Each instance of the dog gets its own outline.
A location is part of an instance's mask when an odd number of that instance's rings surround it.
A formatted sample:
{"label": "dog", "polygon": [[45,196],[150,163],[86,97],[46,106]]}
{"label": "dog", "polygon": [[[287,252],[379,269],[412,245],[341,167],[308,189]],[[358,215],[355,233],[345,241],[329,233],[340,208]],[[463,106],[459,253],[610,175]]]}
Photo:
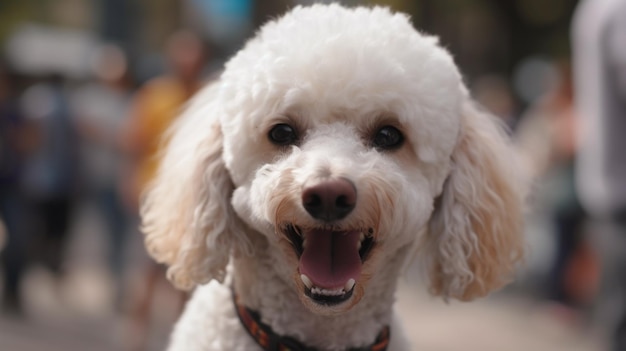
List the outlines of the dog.
{"label": "dog", "polygon": [[145,197],[141,209],[147,250],[157,261],[168,265],[168,277],[178,289],[196,289],[175,327],[170,342],[169,351],[266,350],[410,350],[393,308],[397,280],[407,263],[415,259],[422,263],[432,295],[468,301],[485,295],[507,283],[523,255],[522,218],[525,187],[506,134],[496,120],[475,106],[449,53],[438,44],[438,38],[415,31],[408,16],[379,7],[347,8],[334,4],[296,8],[267,24],[227,63],[218,81],[205,88],[194,98],[169,135],[158,175]]}

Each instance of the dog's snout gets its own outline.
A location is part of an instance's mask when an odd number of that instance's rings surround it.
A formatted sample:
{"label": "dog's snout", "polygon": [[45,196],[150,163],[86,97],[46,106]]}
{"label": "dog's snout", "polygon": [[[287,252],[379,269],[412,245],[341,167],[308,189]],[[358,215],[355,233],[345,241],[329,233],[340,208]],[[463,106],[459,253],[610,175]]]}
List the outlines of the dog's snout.
{"label": "dog's snout", "polygon": [[307,212],[314,218],[325,221],[332,221],[341,219],[347,216],[354,208],[356,204],[357,194],[356,188],[350,180],[343,178],[336,178],[323,181],[312,186],[307,187],[303,190],[302,197],[302,203]]}

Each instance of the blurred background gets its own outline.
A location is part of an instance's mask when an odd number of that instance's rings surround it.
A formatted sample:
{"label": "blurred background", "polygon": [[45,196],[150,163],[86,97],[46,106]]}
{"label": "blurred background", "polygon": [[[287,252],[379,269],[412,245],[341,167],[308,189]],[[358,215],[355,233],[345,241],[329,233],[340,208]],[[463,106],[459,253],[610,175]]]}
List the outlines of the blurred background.
{"label": "blurred background", "polygon": [[[137,196],[154,171],[153,155],[160,135],[174,119],[179,107],[204,83],[218,77],[223,64],[261,24],[298,4],[313,3],[303,0],[1,0],[0,5],[0,327],[0,351],[67,350],[162,350],[187,296],[173,290],[164,278],[164,270],[151,262],[143,249],[137,210]],[[610,318],[598,312],[598,301],[607,301],[601,293],[604,254],[595,243],[594,215],[579,201],[575,164],[580,146],[576,137],[581,125],[575,105],[571,39],[576,0],[414,0],[362,1],[341,1],[348,5],[384,5],[410,14],[417,29],[438,35],[461,69],[475,99],[506,123],[522,154],[524,165],[537,178],[531,195],[526,232],[529,254],[514,284],[488,298],[469,304],[454,302],[447,304],[428,296],[413,269],[401,283],[398,307],[418,350],[626,350],[614,345],[614,333],[619,324],[623,298],[608,307]]]}

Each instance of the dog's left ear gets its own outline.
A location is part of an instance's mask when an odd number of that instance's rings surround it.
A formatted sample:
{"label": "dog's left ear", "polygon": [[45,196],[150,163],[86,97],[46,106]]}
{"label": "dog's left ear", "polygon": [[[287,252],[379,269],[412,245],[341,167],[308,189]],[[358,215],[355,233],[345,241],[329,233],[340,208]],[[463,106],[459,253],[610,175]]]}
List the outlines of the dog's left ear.
{"label": "dog's left ear", "polygon": [[430,222],[426,250],[428,250],[431,287],[431,293],[442,296],[456,298],[464,301],[483,296],[507,283],[523,254],[522,222],[525,187],[516,162],[514,152],[503,129],[493,117],[479,110],[467,97],[464,104],[459,141],[451,157],[452,170],[444,185],[444,190],[435,203],[435,209]]}

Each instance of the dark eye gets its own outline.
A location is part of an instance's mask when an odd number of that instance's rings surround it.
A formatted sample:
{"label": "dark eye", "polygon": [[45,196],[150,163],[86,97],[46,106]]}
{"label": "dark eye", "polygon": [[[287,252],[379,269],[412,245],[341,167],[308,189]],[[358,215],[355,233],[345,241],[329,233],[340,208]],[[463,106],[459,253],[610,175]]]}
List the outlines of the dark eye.
{"label": "dark eye", "polygon": [[392,150],[400,147],[404,141],[404,137],[400,131],[396,128],[392,126],[384,126],[377,131],[373,137],[372,144],[375,148],[382,150]]}
{"label": "dark eye", "polygon": [[287,124],[277,124],[269,131],[268,136],[271,142],[277,145],[283,146],[295,144],[298,139],[295,129],[291,126]]}

